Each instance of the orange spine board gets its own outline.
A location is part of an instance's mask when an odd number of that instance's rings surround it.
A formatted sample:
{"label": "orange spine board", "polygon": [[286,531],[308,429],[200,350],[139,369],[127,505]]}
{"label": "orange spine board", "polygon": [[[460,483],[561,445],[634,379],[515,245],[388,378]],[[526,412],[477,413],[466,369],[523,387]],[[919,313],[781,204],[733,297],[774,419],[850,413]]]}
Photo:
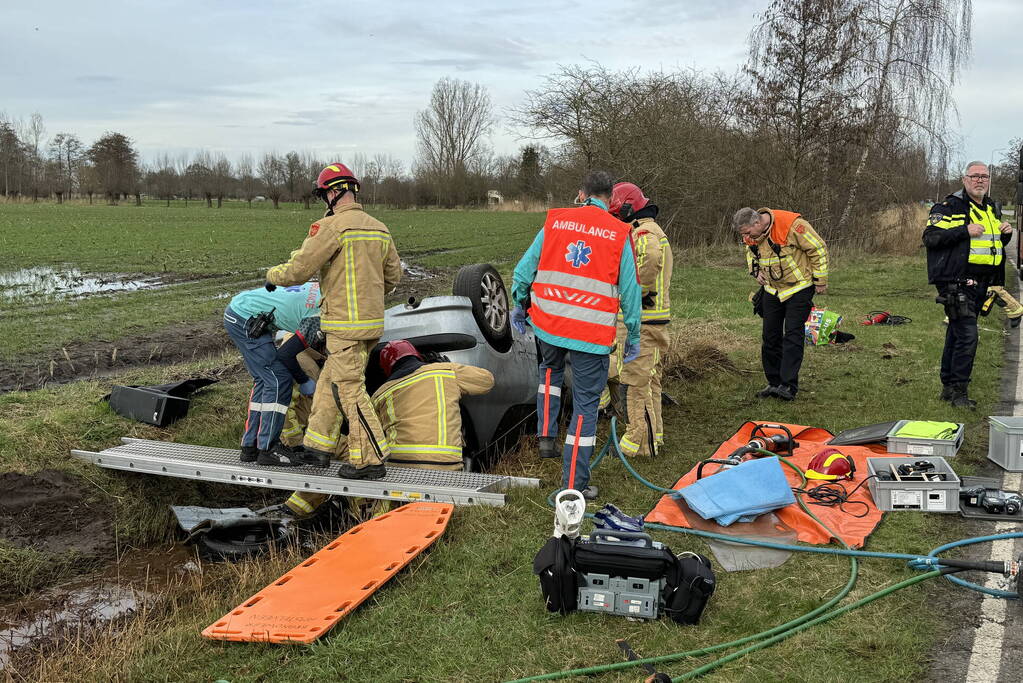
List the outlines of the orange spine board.
{"label": "orange spine board", "polygon": [[453,506],[449,504],[417,502],[406,505],[354,527],[203,630],[203,637],[219,640],[282,643],[310,643],[323,635],[443,534],[451,517]]}

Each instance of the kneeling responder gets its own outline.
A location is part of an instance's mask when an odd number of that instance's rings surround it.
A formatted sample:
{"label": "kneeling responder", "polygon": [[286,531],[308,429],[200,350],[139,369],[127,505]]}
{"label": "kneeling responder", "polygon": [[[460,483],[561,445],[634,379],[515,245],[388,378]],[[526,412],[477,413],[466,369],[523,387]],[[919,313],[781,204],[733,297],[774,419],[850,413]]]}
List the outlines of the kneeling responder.
{"label": "kneeling responder", "polygon": [[669,345],[670,301],[669,292],[673,266],[673,252],[665,234],[655,220],[659,210],[634,183],[621,182],[614,186],[609,209],[611,214],[630,225],[642,298],[640,354],[632,363],[622,363],[622,355],[627,337],[627,329],[620,319],[617,328],[617,345],[609,373],[609,388],[614,378],[624,389],[624,413],[629,424],[618,445],[625,455],[654,455],[664,440],[661,405],[662,357]]}
{"label": "kneeling responder", "polygon": [[287,263],[272,267],[267,274],[267,287],[303,282],[318,270],[323,293],[321,326],[326,336],[327,357],[314,399],[303,445],[310,457],[325,465],[337,446],[340,429],[339,407],[349,422],[349,461],[340,467],[339,477],[353,479],[379,479],[386,475],[384,460],[389,456],[389,447],[365,388],[365,371],[368,355],[383,332],[385,293],[393,290],[400,280],[401,264],[389,231],[384,224],[368,215],[356,201],[360,185],[349,169],[340,163],[327,166],[318,176],[314,193],[327,204],[325,216],[311,226],[304,242]]}
{"label": "kneeling responder", "polygon": [[516,305],[509,318],[518,333],[524,333],[528,315],[538,341],[540,356],[537,407],[541,457],[556,457],[555,442],[562,384],[567,359],[571,361],[573,408],[562,453],[562,487],[579,490],[588,499],[596,498],[597,490],[589,485],[589,463],[596,441],[596,421],[600,395],[607,382],[609,354],[615,341],[617,312],[621,309],[627,331],[623,361],[632,362],[640,352],[641,295],[636,276],[636,264],[629,238],[629,227],[607,212],[613,189],[610,175],[598,170],[587,175],[578,194],[583,206],[548,210],[546,222],[514,270],[512,296]]}
{"label": "kneeling responder", "polygon": [[968,163],[963,176],[963,187],[932,207],[922,238],[927,251],[928,282],[935,285],[949,319],[940,368],[941,391],[940,398],[959,408],[975,409],[976,403],[967,395],[978,341],[977,318],[991,287],[1003,287],[1005,280],[1005,246],[1012,238],[1012,227],[1001,219],[1001,208],[989,197],[990,177],[986,164],[979,160]]}
{"label": "kneeling responder", "polygon": [[[494,376],[487,370],[454,362],[427,362],[412,344],[404,339],[387,342],[380,353],[380,365],[388,380],[374,392],[372,400],[391,448],[390,463],[400,467],[457,471],[463,469],[463,446],[460,401],[462,396],[484,394],[494,386]],[[310,514],[329,496],[320,494],[297,491],[285,502],[291,510],[301,516]]]}
{"label": "kneeling responder", "polygon": [[805,324],[813,306],[813,295],[827,293],[828,257],[826,243],[799,213],[766,208],[757,210],[747,207],[737,211],[733,218],[733,226],[744,242],[749,273],[761,285],[758,314],[762,316],[762,364],[768,385],[755,395],[759,398],[773,397],[791,402],[798,392],[798,376],[804,353]]}
{"label": "kneeling responder", "polygon": [[[313,282],[271,292],[263,288],[245,291],[233,297],[224,312],[224,328],[242,355],[246,366],[254,381],[248,403],[247,417],[241,443],[241,462],[256,462],[261,465],[299,465],[304,464],[276,450],[291,399],[293,379],[298,383],[300,394],[313,395],[316,383],[303,372],[294,359],[295,353],[315,342],[319,334],[320,288],[318,283]],[[278,350],[272,341],[277,330],[294,331],[296,342]]]}

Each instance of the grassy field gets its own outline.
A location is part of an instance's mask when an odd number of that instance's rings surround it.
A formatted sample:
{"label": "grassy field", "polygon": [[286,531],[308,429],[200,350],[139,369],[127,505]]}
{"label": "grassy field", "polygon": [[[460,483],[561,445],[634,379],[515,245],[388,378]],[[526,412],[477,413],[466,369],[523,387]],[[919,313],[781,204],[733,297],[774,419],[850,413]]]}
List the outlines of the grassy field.
{"label": "grassy field", "polygon": [[[324,638],[311,647],[270,647],[206,642],[198,631],[297,562],[303,552],[293,550],[235,567],[208,565],[167,592],[165,598],[121,630],[103,629],[27,663],[17,676],[26,680],[257,680],[492,681],[620,660],[615,638],[626,638],[641,655],[665,654],[731,640],[788,621],[827,601],[848,580],[848,561],[797,555],[775,570],[718,574],[718,591],[698,628],[581,614],[559,617],[545,613],[531,568],[532,557],[550,533],[553,518],[544,500],[560,477],[560,463],[538,462],[531,438],[499,465],[502,471],[542,478],[541,491],[515,490],[504,508],[458,508],[444,538]],[[798,401],[790,404],[756,400],[752,394],[764,384],[759,368],[759,324],[745,299],[751,288],[738,250],[692,254],[677,250],[672,295],[681,377],[665,384],[682,406],[665,410],[665,456],[636,465],[649,480],[668,486],[749,418],[820,426],[834,431],[900,417],[967,421],[967,442],[954,464],[967,475],[986,454],[986,416],[996,401],[1004,333],[1000,313],[983,320],[972,394],[982,402],[977,413],[955,413],[938,400],[937,366],[944,332],[920,253],[904,257],[843,256],[832,266],[831,293],[817,300],[847,317],[843,329],[858,335],[849,345],[807,350]],[[199,371],[217,373],[223,380],[196,399],[188,418],[163,431],[121,419],[98,401],[114,378],[0,396],[0,473],[60,469],[80,477],[93,509],[113,511],[113,534],[121,546],[149,544],[169,536],[167,503],[217,503],[229,489],[101,471],[68,459],[68,448],[108,448],[123,434],[229,447],[238,442],[248,381],[234,353],[194,363],[137,369],[115,379],[119,384],[164,381]],[[94,272],[244,274],[256,286],[261,268],[286,257],[316,214],[299,210],[105,207],[0,206],[0,237],[10,267],[66,262]],[[912,588],[720,669],[712,680],[852,680],[899,681],[919,679],[930,650],[948,625],[947,616],[933,610],[956,588],[935,582]],[[438,271],[436,291],[444,290],[453,266],[478,261],[494,261],[506,275],[540,223],[536,214],[425,212],[378,212],[392,228],[402,257]],[[866,545],[870,549],[920,553],[963,534],[958,517],[910,513],[888,514]],[[25,591],[82,569],[73,556],[51,556],[0,545],[0,583]],[[593,473],[603,497],[632,514],[646,513],[658,496],[632,479],[619,463],[607,460]],[[118,309],[107,324],[164,325],[142,311],[179,294],[150,292],[112,296],[101,307]],[[81,309],[47,302],[43,310],[67,324],[42,321],[52,344],[88,337],[93,312]],[[854,598],[913,575],[901,562],[863,561]],[[223,303],[181,296],[169,321],[212,317]],[[861,327],[855,323],[869,311],[883,308],[914,319],[902,327]],[[708,552],[702,540],[658,532],[674,550]],[[677,676],[710,658],[662,665]],[[645,674],[637,670],[606,675],[598,680],[637,680]]]}

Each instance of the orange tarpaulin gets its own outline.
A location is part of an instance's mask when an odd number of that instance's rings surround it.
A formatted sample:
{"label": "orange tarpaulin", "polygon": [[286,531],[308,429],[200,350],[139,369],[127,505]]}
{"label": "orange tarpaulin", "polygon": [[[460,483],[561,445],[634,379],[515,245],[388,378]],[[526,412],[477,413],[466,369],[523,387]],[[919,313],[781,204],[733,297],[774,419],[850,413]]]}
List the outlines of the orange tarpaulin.
{"label": "orange tarpaulin", "polygon": [[[810,509],[851,547],[859,548],[881,520],[882,512],[876,508],[866,484],[849,499],[844,512],[839,507],[811,506]],[[800,508],[797,502],[775,511],[780,520],[797,531],[799,541],[812,544],[828,544],[831,536]],[[790,461],[804,471],[810,461],[833,435],[826,430],[807,426],[786,424],[799,444]],[[645,518],[646,521],[684,527],[691,527],[676,501],[666,494]],[[854,479],[840,482],[850,492],[867,477],[867,458],[879,456],[878,450],[863,446],[842,446],[839,451],[853,458],[856,465]],[[713,458],[723,458],[747,443],[754,428],[761,423],[747,422],[715,451]],[[674,489],[681,489],[696,481],[696,466],[675,483]],[[798,473],[783,465],[786,477],[794,488],[801,484]],[[707,465],[704,470],[704,477],[717,471],[718,465]],[[774,434],[783,433],[782,430],[767,428],[760,433]],[[820,480],[808,480],[807,488],[814,488]],[[861,515],[866,510],[866,516],[859,518],[853,515]],[[804,502],[811,502],[804,495]],[[734,523],[730,529],[740,526]],[[861,500],[867,507],[856,502]]]}

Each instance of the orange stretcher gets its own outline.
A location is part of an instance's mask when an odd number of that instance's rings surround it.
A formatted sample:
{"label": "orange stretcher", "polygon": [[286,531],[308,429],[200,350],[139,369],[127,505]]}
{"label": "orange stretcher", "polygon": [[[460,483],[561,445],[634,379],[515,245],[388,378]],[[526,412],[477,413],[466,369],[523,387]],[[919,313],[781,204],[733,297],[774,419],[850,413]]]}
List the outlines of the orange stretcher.
{"label": "orange stretcher", "polygon": [[444,533],[454,508],[450,504],[418,502],[405,505],[354,527],[202,631],[203,637],[220,640],[281,643],[310,643],[324,634]]}
{"label": "orange stretcher", "polygon": [[[882,513],[876,506],[865,484],[849,500],[845,508],[855,514],[849,514],[836,507],[810,506],[811,510],[852,548],[859,548],[880,522]],[[828,447],[825,442],[834,436],[826,430],[807,426],[786,424],[799,444],[789,460],[804,471],[817,452]],[[810,544],[828,544],[832,537],[799,507],[797,502],[774,512],[783,524],[796,530],[798,540]],[[692,528],[679,504],[669,495],[664,495],[644,520],[682,527]],[[840,482],[850,492],[868,476],[866,458],[888,453],[879,447],[855,446],[841,446],[841,452],[853,458],[856,468],[854,479]],[[715,451],[713,458],[723,458],[748,442],[757,422],[747,422]],[[696,481],[696,466],[674,485],[675,490],[682,488]],[[799,475],[787,467],[783,466],[786,477],[793,487],[801,485]],[[808,479],[807,488],[817,486],[818,481]],[[705,475],[715,471],[714,467],[705,468]],[[768,428],[766,434],[782,433]],[[863,502],[866,506],[860,505],[855,501]]]}

